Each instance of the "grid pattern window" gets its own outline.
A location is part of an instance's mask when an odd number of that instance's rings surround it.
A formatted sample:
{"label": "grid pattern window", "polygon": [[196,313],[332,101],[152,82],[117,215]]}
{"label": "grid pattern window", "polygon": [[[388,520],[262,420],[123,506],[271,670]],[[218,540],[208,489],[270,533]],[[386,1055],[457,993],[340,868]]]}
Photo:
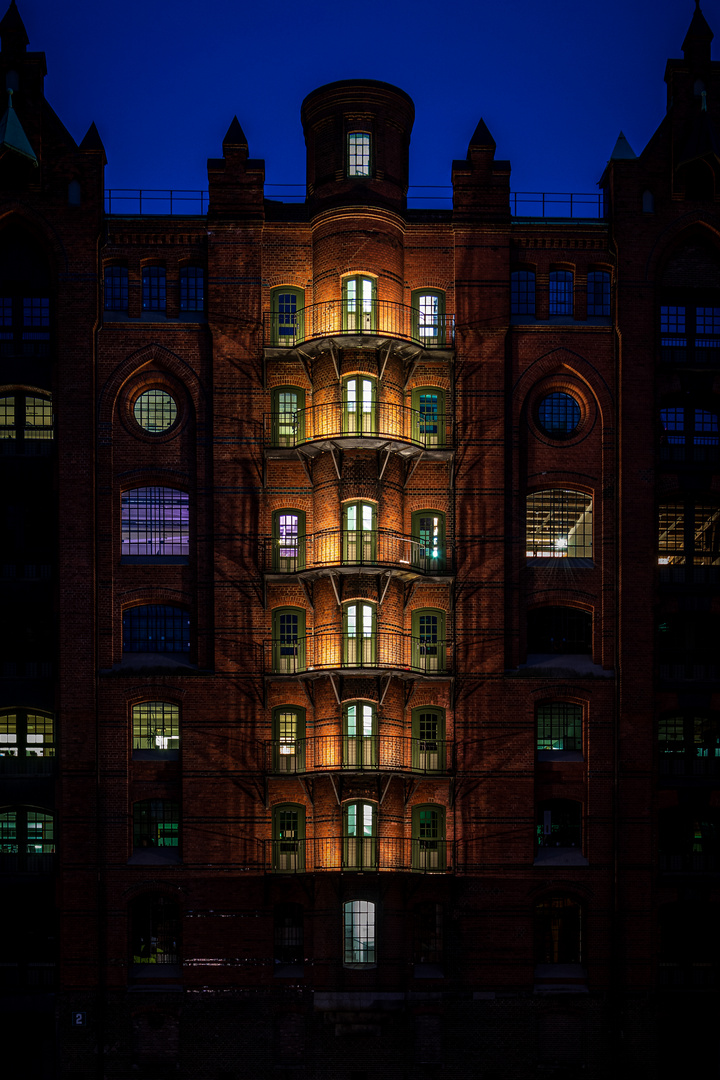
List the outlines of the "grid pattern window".
{"label": "grid pattern window", "polygon": [[274,807],[273,813],[273,869],[277,872],[302,872],[305,867],[304,835],[305,823],[305,812],[303,807],[292,805]]}
{"label": "grid pattern window", "polygon": [[377,739],[376,706],[370,702],[360,701],[346,704],[343,710],[344,729],[343,734],[343,766],[350,768],[376,767],[377,763]]}
{"label": "grid pattern window", "polygon": [[26,393],[18,393],[0,397],[0,442],[0,453],[33,455],[50,453],[54,434],[52,400],[48,397],[42,397]]}
{"label": "grid pattern window", "polygon": [[376,964],[376,908],[373,902],[361,900],[348,901],[343,905],[344,921],[344,964],[350,966]]}
{"label": "grid pattern window", "polygon": [[582,751],[582,707],[577,704],[562,702],[555,702],[539,705],[537,709],[537,751]]}
{"label": "grid pattern window", "polygon": [[700,502],[694,504],[679,502],[661,504],[658,513],[658,565],[678,565],[689,563],[698,566],[720,565],[720,508],[717,504]]}
{"label": "grid pattern window", "polygon": [[133,845],[135,850],[150,848],[178,848],[180,823],[179,816],[179,804],[174,800],[153,799],[136,802],[133,806]]}
{"label": "grid pattern window", "polygon": [[377,845],[377,813],[375,805],[365,802],[351,802],[344,806],[343,868],[351,870],[377,869],[378,850]]}
{"label": "grid pattern window", "polygon": [[104,283],[104,306],[106,311],[118,311],[127,312],[129,303],[128,280],[128,269],[123,266],[109,266],[105,268]]}
{"label": "grid pattern window", "polygon": [[535,293],[536,277],[533,271],[514,271],[511,276],[511,315],[535,315]]}
{"label": "grid pattern window", "polygon": [[590,271],[587,276],[587,317],[610,317],[610,273],[605,271]]}
{"label": "grid pattern window", "polygon": [[289,287],[280,287],[273,290],[271,296],[271,336],[274,344],[292,346],[304,338],[304,292],[300,289]]}
{"label": "grid pattern window", "polygon": [[661,717],[658,722],[658,749],[660,756],[660,772],[681,775],[685,773],[697,776],[720,774],[720,725],[717,714],[706,715],[690,712],[686,714]]}
{"label": "grid pattern window", "polygon": [[187,556],[189,552],[189,494],[176,489],[160,487],[132,488],[121,495],[121,521],[122,527],[121,552],[123,556],[143,557],[150,558]]}
{"label": "grid pattern window", "polygon": [[440,671],[444,668],[445,635],[444,630],[444,612],[435,610],[416,610],[412,615],[413,643],[413,667],[428,672]]}
{"label": "grid pattern window", "polygon": [[24,297],[23,302],[23,341],[49,341],[50,311],[50,303],[49,298],[39,297]]}
{"label": "grid pattern window", "polygon": [[526,557],[531,558],[592,558],[592,496],[582,492],[569,490],[549,489],[527,495],[526,504]]}
{"label": "grid pattern window", "polygon": [[435,806],[413,807],[412,816],[412,863],[413,869],[431,872],[445,869],[445,851],[444,808]]}
{"label": "grid pattern window", "polygon": [[179,746],[179,709],[177,705],[161,701],[147,701],[132,706],[133,750],[160,751],[177,750]]}
{"label": "grid pattern window", "polygon": [[304,416],[305,394],[303,389],[285,386],[274,389],[272,393],[272,445],[279,447],[293,447],[304,438]]}
{"label": "grid pattern window", "polygon": [[549,278],[549,315],[554,316],[573,316],[573,272],[564,271],[551,271]]}
{"label": "grid pattern window", "polygon": [[172,395],[161,389],[150,389],[140,394],[134,403],[133,414],[136,421],[141,428],[151,434],[161,434],[170,429],[175,424],[178,414],[177,405]]}
{"label": "grid pattern window", "polygon": [[418,290],[413,292],[411,297],[413,328],[413,337],[422,344],[426,346],[441,345],[445,342],[445,294],[439,291]]}
{"label": "grid pattern window", "polygon": [[576,399],[567,393],[558,391],[545,396],[540,402],[538,408],[538,423],[542,430],[552,438],[566,438],[573,434],[580,424],[581,414],[580,406]]}
{"label": "grid pattern window", "polygon": [[413,744],[412,748],[413,768],[425,772],[439,771],[445,767],[445,718],[443,710],[436,708],[420,708],[413,711],[412,722]]}
{"label": "grid pattern window", "polygon": [[348,137],[348,176],[370,176],[370,134],[361,132],[349,132]]}
{"label": "grid pattern window", "polygon": [[204,268],[199,266],[185,266],[180,269],[180,311],[187,312],[203,312],[205,305],[205,275]]}
{"label": "grid pattern window", "polygon": [[720,336],[720,307],[696,307],[696,334],[703,336]]}
{"label": "grid pattern window", "polygon": [[304,531],[305,517],[304,512],[288,509],[276,511],[273,515],[273,550],[272,569],[279,572],[294,573],[299,569],[304,568]]}
{"label": "grid pattern window", "polygon": [[142,311],[166,311],[166,271],[164,266],[157,265],[143,266],[142,273]]}
{"label": "grid pattern window", "polygon": [[413,515],[412,522],[413,544],[413,564],[430,573],[443,571],[445,567],[445,516],[442,512],[422,511]]}
{"label": "grid pattern window", "polygon": [[0,297],[0,355],[48,356],[50,333],[50,298],[41,296],[21,296]]}
{"label": "grid pattern window", "polygon": [[284,608],[273,611],[273,668],[274,672],[289,674],[305,670],[305,611],[301,609]]}
{"label": "grid pattern window", "polygon": [[130,955],[132,964],[175,965],[180,964],[180,913],[178,905],[172,900],[161,894],[150,894],[139,897],[132,902],[130,924]]}
{"label": "grid pattern window", "polygon": [[[37,856],[52,856],[56,852],[54,829],[54,815],[46,810],[30,807],[6,808],[0,814],[0,854],[5,856],[12,855],[19,856],[15,864],[18,869],[40,870],[46,867],[44,861]],[[12,868],[12,863],[7,868]]]}
{"label": "grid pattern window", "polygon": [[160,653],[189,654],[191,646],[190,635],[191,622],[189,613],[180,608],[163,605],[148,605],[129,608],[123,614],[123,653]]}
{"label": "grid pattern window", "polygon": [[0,757],[39,758],[50,758],[55,756],[54,718],[50,715],[21,709],[14,710],[0,713]]}
{"label": "grid pattern window", "polygon": [[273,713],[273,768],[276,773],[293,773],[302,772],[305,767],[305,713],[303,709],[290,705],[277,707]]}

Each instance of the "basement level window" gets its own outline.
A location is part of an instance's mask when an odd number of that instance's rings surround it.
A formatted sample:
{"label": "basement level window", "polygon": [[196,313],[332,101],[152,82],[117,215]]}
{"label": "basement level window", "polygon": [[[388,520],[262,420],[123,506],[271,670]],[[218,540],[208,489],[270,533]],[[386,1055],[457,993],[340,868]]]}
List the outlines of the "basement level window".
{"label": "basement level window", "polygon": [[350,132],[348,136],[347,171],[348,176],[370,176],[370,133]]}

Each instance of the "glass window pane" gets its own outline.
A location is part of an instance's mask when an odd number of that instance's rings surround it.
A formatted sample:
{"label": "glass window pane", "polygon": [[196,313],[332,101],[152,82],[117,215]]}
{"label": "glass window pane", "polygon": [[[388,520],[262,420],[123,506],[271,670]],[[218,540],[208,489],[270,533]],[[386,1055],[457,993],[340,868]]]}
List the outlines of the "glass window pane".
{"label": "glass window pane", "polygon": [[573,274],[569,271],[554,271],[550,273],[549,288],[549,315],[564,315],[571,316],[573,312]]}
{"label": "glass window pane", "polygon": [[177,705],[159,701],[147,701],[134,706],[132,711],[133,727],[133,749],[152,750],[173,750],[179,748],[179,709]]}
{"label": "glass window pane", "polygon": [[170,488],[151,487],[130,489],[121,495],[121,522],[122,528],[121,553],[127,556],[185,556],[189,554],[189,493]]}
{"label": "glass window pane", "polygon": [[164,390],[154,389],[141,393],[134,404],[134,415],[137,422],[142,428],[152,434],[164,432],[173,426],[177,417],[177,405],[172,396]]}
{"label": "glass window pane", "polygon": [[559,557],[592,558],[592,496],[582,492],[563,490],[544,490],[527,496],[526,507],[526,557]]}
{"label": "glass window pane", "polygon": [[353,132],[348,134],[348,176],[368,176],[370,172],[370,134]]}

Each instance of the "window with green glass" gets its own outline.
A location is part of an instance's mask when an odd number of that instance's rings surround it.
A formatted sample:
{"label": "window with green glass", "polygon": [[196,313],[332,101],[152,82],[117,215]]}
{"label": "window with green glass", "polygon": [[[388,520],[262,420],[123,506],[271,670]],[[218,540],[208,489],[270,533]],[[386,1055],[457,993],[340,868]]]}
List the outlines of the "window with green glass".
{"label": "window with green glass", "polygon": [[289,573],[295,573],[305,568],[305,515],[302,511],[291,509],[283,509],[274,511],[272,521],[273,544],[272,553],[272,568],[274,572]]}
{"label": "window with green glass", "polygon": [[343,563],[350,563],[371,564],[376,562],[377,556],[377,511],[375,503],[363,502],[344,503],[343,510]]}
{"label": "window with green glass", "polygon": [[413,336],[420,344],[428,346],[445,344],[445,293],[435,290],[415,290],[411,298],[413,327]]}
{"label": "window with green glass", "polygon": [[377,323],[377,316],[376,284],[375,279],[363,276],[355,276],[343,279],[342,289],[343,299],[343,332],[359,333],[375,331]]}
{"label": "window with green glass", "polygon": [[347,702],[343,708],[343,766],[356,769],[375,768],[378,763],[378,746],[376,708],[375,704],[367,701]]}
{"label": "window with green glass", "polygon": [[424,387],[413,390],[412,397],[412,440],[428,449],[445,446],[446,441],[446,427],[445,394],[441,388]]}
{"label": "window with green glass", "polygon": [[430,674],[445,670],[445,612],[435,609],[417,609],[412,616],[412,668]]}
{"label": "window with green glass", "polygon": [[305,609],[281,608],[273,611],[273,671],[282,674],[291,674],[304,671],[306,662]]}
{"label": "window with green glass", "polygon": [[273,732],[273,770],[277,773],[296,773],[303,772],[305,767],[305,709],[292,705],[283,705],[274,709],[272,718]]}
{"label": "window with green glass", "polygon": [[159,799],[151,799],[134,803],[133,809],[133,845],[135,850],[150,848],[170,848],[177,849],[179,845],[179,805],[175,800]]}
{"label": "window with green glass", "polygon": [[445,743],[445,711],[440,708],[424,706],[412,710],[412,759],[413,769],[424,772],[433,772],[443,770],[446,762]]}
{"label": "window with green glass", "polygon": [[271,297],[271,336],[273,344],[281,346],[293,346],[304,339],[305,300],[303,290],[298,288],[286,286],[281,286],[272,290]]}
{"label": "window with green glass", "polygon": [[273,869],[277,872],[293,873],[303,871],[305,867],[305,812],[304,807],[290,804],[274,807],[273,812],[273,841]]}
{"label": "window with green glass", "polygon": [[446,864],[445,839],[445,812],[443,807],[431,806],[416,806],[412,812],[412,866],[414,870],[433,871],[443,870]]}
{"label": "window with green glass", "polygon": [[537,751],[582,751],[582,709],[580,705],[567,702],[552,702],[537,705]]}
{"label": "window with green glass", "polygon": [[305,392],[301,388],[289,386],[275,388],[272,393],[272,414],[271,435],[272,445],[276,447],[293,447],[302,441],[304,437],[304,422]]}
{"label": "window with green glass", "polygon": [[34,871],[41,871],[49,869],[55,852],[54,815],[50,812],[40,808],[23,806],[15,808],[10,807],[3,809],[0,816],[0,864],[5,870]]}
{"label": "window with green glass", "polygon": [[173,703],[161,701],[146,701],[133,706],[132,713],[133,739],[133,750],[161,753],[179,750],[179,707]]}
{"label": "window with green glass", "polygon": [[356,870],[376,868],[378,852],[377,845],[377,811],[375,805],[364,801],[354,801],[346,804],[343,811],[344,823],[343,854],[343,868]]}
{"label": "window with green glass", "polygon": [[412,539],[413,565],[418,569],[427,573],[439,573],[444,571],[446,567],[445,526],[445,514],[439,511],[431,510],[416,511],[412,516]]}
{"label": "window with green glass", "polygon": [[354,601],[344,605],[343,612],[343,655],[344,666],[358,667],[371,666],[377,662],[376,604],[359,601]]}

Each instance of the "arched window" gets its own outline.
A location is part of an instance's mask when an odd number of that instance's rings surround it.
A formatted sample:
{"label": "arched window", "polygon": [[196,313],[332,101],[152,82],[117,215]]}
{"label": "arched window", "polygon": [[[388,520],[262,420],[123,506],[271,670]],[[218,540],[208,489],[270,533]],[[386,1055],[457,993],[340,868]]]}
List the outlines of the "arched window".
{"label": "arched window", "polygon": [[369,132],[353,131],[347,134],[347,176],[352,177],[369,177],[371,173],[371,137]]}
{"label": "arched window", "polygon": [[412,329],[412,337],[425,347],[442,346],[446,343],[445,318],[445,293],[438,290],[421,289],[413,292],[411,298],[413,324]]}
{"label": "arched window", "polygon": [[306,658],[305,610],[296,608],[278,608],[273,611],[272,621],[273,643],[273,671],[282,674],[291,674],[306,670]]}
{"label": "arched window", "polygon": [[434,387],[422,387],[412,390],[412,440],[428,449],[446,446],[446,421],[445,394],[442,389]]}
{"label": "arched window", "polygon": [[592,495],[578,491],[554,489],[546,489],[529,494],[526,499],[526,558],[592,558]]}
{"label": "arched window", "polygon": [[54,436],[52,400],[49,394],[39,391],[32,393],[20,390],[0,396],[0,453],[33,456],[47,455],[52,452]]}
{"label": "arched window", "polygon": [[146,701],[132,706],[133,751],[152,754],[153,756],[169,758],[177,756],[180,744],[179,731],[179,707],[175,704],[163,701]]}
{"label": "arched window", "polygon": [[54,814],[44,808],[20,806],[0,809],[0,866],[7,872],[46,872],[52,869],[53,857],[55,852],[54,821]]}
{"label": "arched window", "polygon": [[534,271],[524,270],[518,270],[511,273],[511,315],[535,315],[535,293],[536,277]]}
{"label": "arched window", "polygon": [[124,560],[147,562],[186,562],[189,551],[189,494],[169,487],[140,487],[123,491],[121,498],[121,553]]}
{"label": "arched window", "polygon": [[378,429],[377,414],[376,379],[369,377],[358,376],[349,377],[343,380],[342,392],[343,396],[342,407],[342,430],[344,435],[375,435]]}
{"label": "arched window", "polygon": [[175,800],[161,799],[151,799],[133,803],[133,851],[151,849],[170,849],[169,853],[178,853],[180,829],[179,804]]}
{"label": "arched window", "polygon": [[343,299],[343,331],[350,333],[359,333],[375,331],[377,323],[377,313],[376,284],[375,279],[363,276],[354,276],[343,279],[342,287]]}
{"label": "arched window", "polygon": [[302,872],[305,868],[305,809],[301,806],[289,804],[273,807],[273,868],[275,872],[288,873]]}
{"label": "arched window", "polygon": [[272,717],[273,735],[273,771],[277,773],[302,773],[305,769],[305,751],[306,747],[305,734],[305,709],[294,705],[284,705],[274,708]]}
{"label": "arched window", "polygon": [[205,272],[203,266],[189,265],[180,268],[180,312],[203,312],[205,305]]}
{"label": "arched window", "polygon": [[700,408],[695,405],[678,404],[670,405],[660,410],[661,433],[660,460],[705,462],[718,460],[718,448],[720,444],[720,433],[717,406],[712,409]]}
{"label": "arched window", "polygon": [[420,510],[412,514],[412,562],[414,567],[426,573],[441,573],[446,569],[445,516],[443,512],[435,510]]}
{"label": "arched window", "polygon": [[587,314],[588,318],[598,317],[609,318],[610,314],[611,294],[611,281],[609,272],[603,271],[589,271],[587,277]]}
{"label": "arched window", "polygon": [[536,963],[542,965],[553,964],[574,965],[583,963],[582,920],[582,910],[580,904],[568,897],[556,896],[543,900],[535,906],[535,955]]}
{"label": "arched window", "polygon": [[271,433],[271,445],[277,447],[293,447],[304,440],[305,391],[301,388],[290,386],[276,387],[272,392]]}
{"label": "arched window", "polygon": [[422,706],[412,710],[412,769],[421,772],[435,772],[444,770],[446,766],[445,709],[429,706]]}
{"label": "arched window", "polygon": [[305,305],[304,292],[301,288],[289,286],[281,286],[272,290],[271,295],[271,332],[270,336],[272,344],[291,347],[304,340]]}
{"label": "arched window", "polygon": [[190,614],[183,609],[166,605],[145,605],[126,609],[123,614],[123,653],[164,653],[189,654],[191,646],[190,635]]}
{"label": "arched window", "polygon": [[142,268],[142,311],[151,311],[164,312],[166,308],[166,268],[162,265],[147,265]]}
{"label": "arched window", "polygon": [[527,648],[529,654],[592,654],[592,618],[590,613],[574,608],[558,606],[547,606],[529,610],[528,615]]}
{"label": "arched window", "polygon": [[[152,975],[181,974],[181,953],[180,944],[181,922],[179,905],[173,900],[159,893],[149,893],[135,898],[130,905],[130,959],[132,965],[153,965]],[[178,970],[170,971],[171,966]]]}
{"label": "arched window", "polygon": [[376,905],[372,902],[364,900],[353,900],[343,904],[343,946],[344,966],[355,968],[375,964],[377,955],[376,946]]}
{"label": "arched window", "polygon": [[412,614],[412,668],[428,674],[435,674],[446,670],[445,612],[438,609],[416,609]]}
{"label": "arched window", "polygon": [[550,272],[549,279],[549,316],[573,316],[573,287],[574,277],[572,272],[567,270],[555,270]]}
{"label": "arched window", "polygon": [[374,564],[377,560],[377,504],[361,501],[343,503],[343,564]]}
{"label": "arched window", "polygon": [[[0,711],[0,771],[35,772],[41,773],[50,771],[55,752],[54,720],[52,714],[21,708]],[[11,763],[8,759],[14,759]]]}
{"label": "arched window", "polygon": [[376,768],[378,764],[378,745],[376,704],[366,701],[346,702],[343,708],[343,766],[352,769]]}
{"label": "arched window", "polygon": [[415,806],[412,811],[412,869],[424,871],[443,871],[446,865],[445,810],[439,806]]}
{"label": "arched window", "polygon": [[377,805],[362,801],[354,801],[345,804],[343,811],[344,830],[343,841],[343,868],[351,870],[376,869],[378,859],[377,836]]}
{"label": "arched window", "polygon": [[551,702],[537,705],[537,752],[577,752],[583,750],[582,735],[582,724],[583,714],[581,705],[565,702]]}
{"label": "arched window", "polygon": [[305,568],[306,563],[305,554],[306,538],[305,533],[305,515],[303,511],[292,509],[282,509],[274,512],[272,518],[272,571],[280,573],[295,573]]}
{"label": "arched window", "polygon": [[357,600],[343,606],[343,665],[350,667],[374,666],[377,660],[376,604]]}
{"label": "arched window", "polygon": [[104,276],[104,307],[106,311],[127,312],[129,301],[128,278],[128,268],[123,265],[111,265],[105,267]]}

